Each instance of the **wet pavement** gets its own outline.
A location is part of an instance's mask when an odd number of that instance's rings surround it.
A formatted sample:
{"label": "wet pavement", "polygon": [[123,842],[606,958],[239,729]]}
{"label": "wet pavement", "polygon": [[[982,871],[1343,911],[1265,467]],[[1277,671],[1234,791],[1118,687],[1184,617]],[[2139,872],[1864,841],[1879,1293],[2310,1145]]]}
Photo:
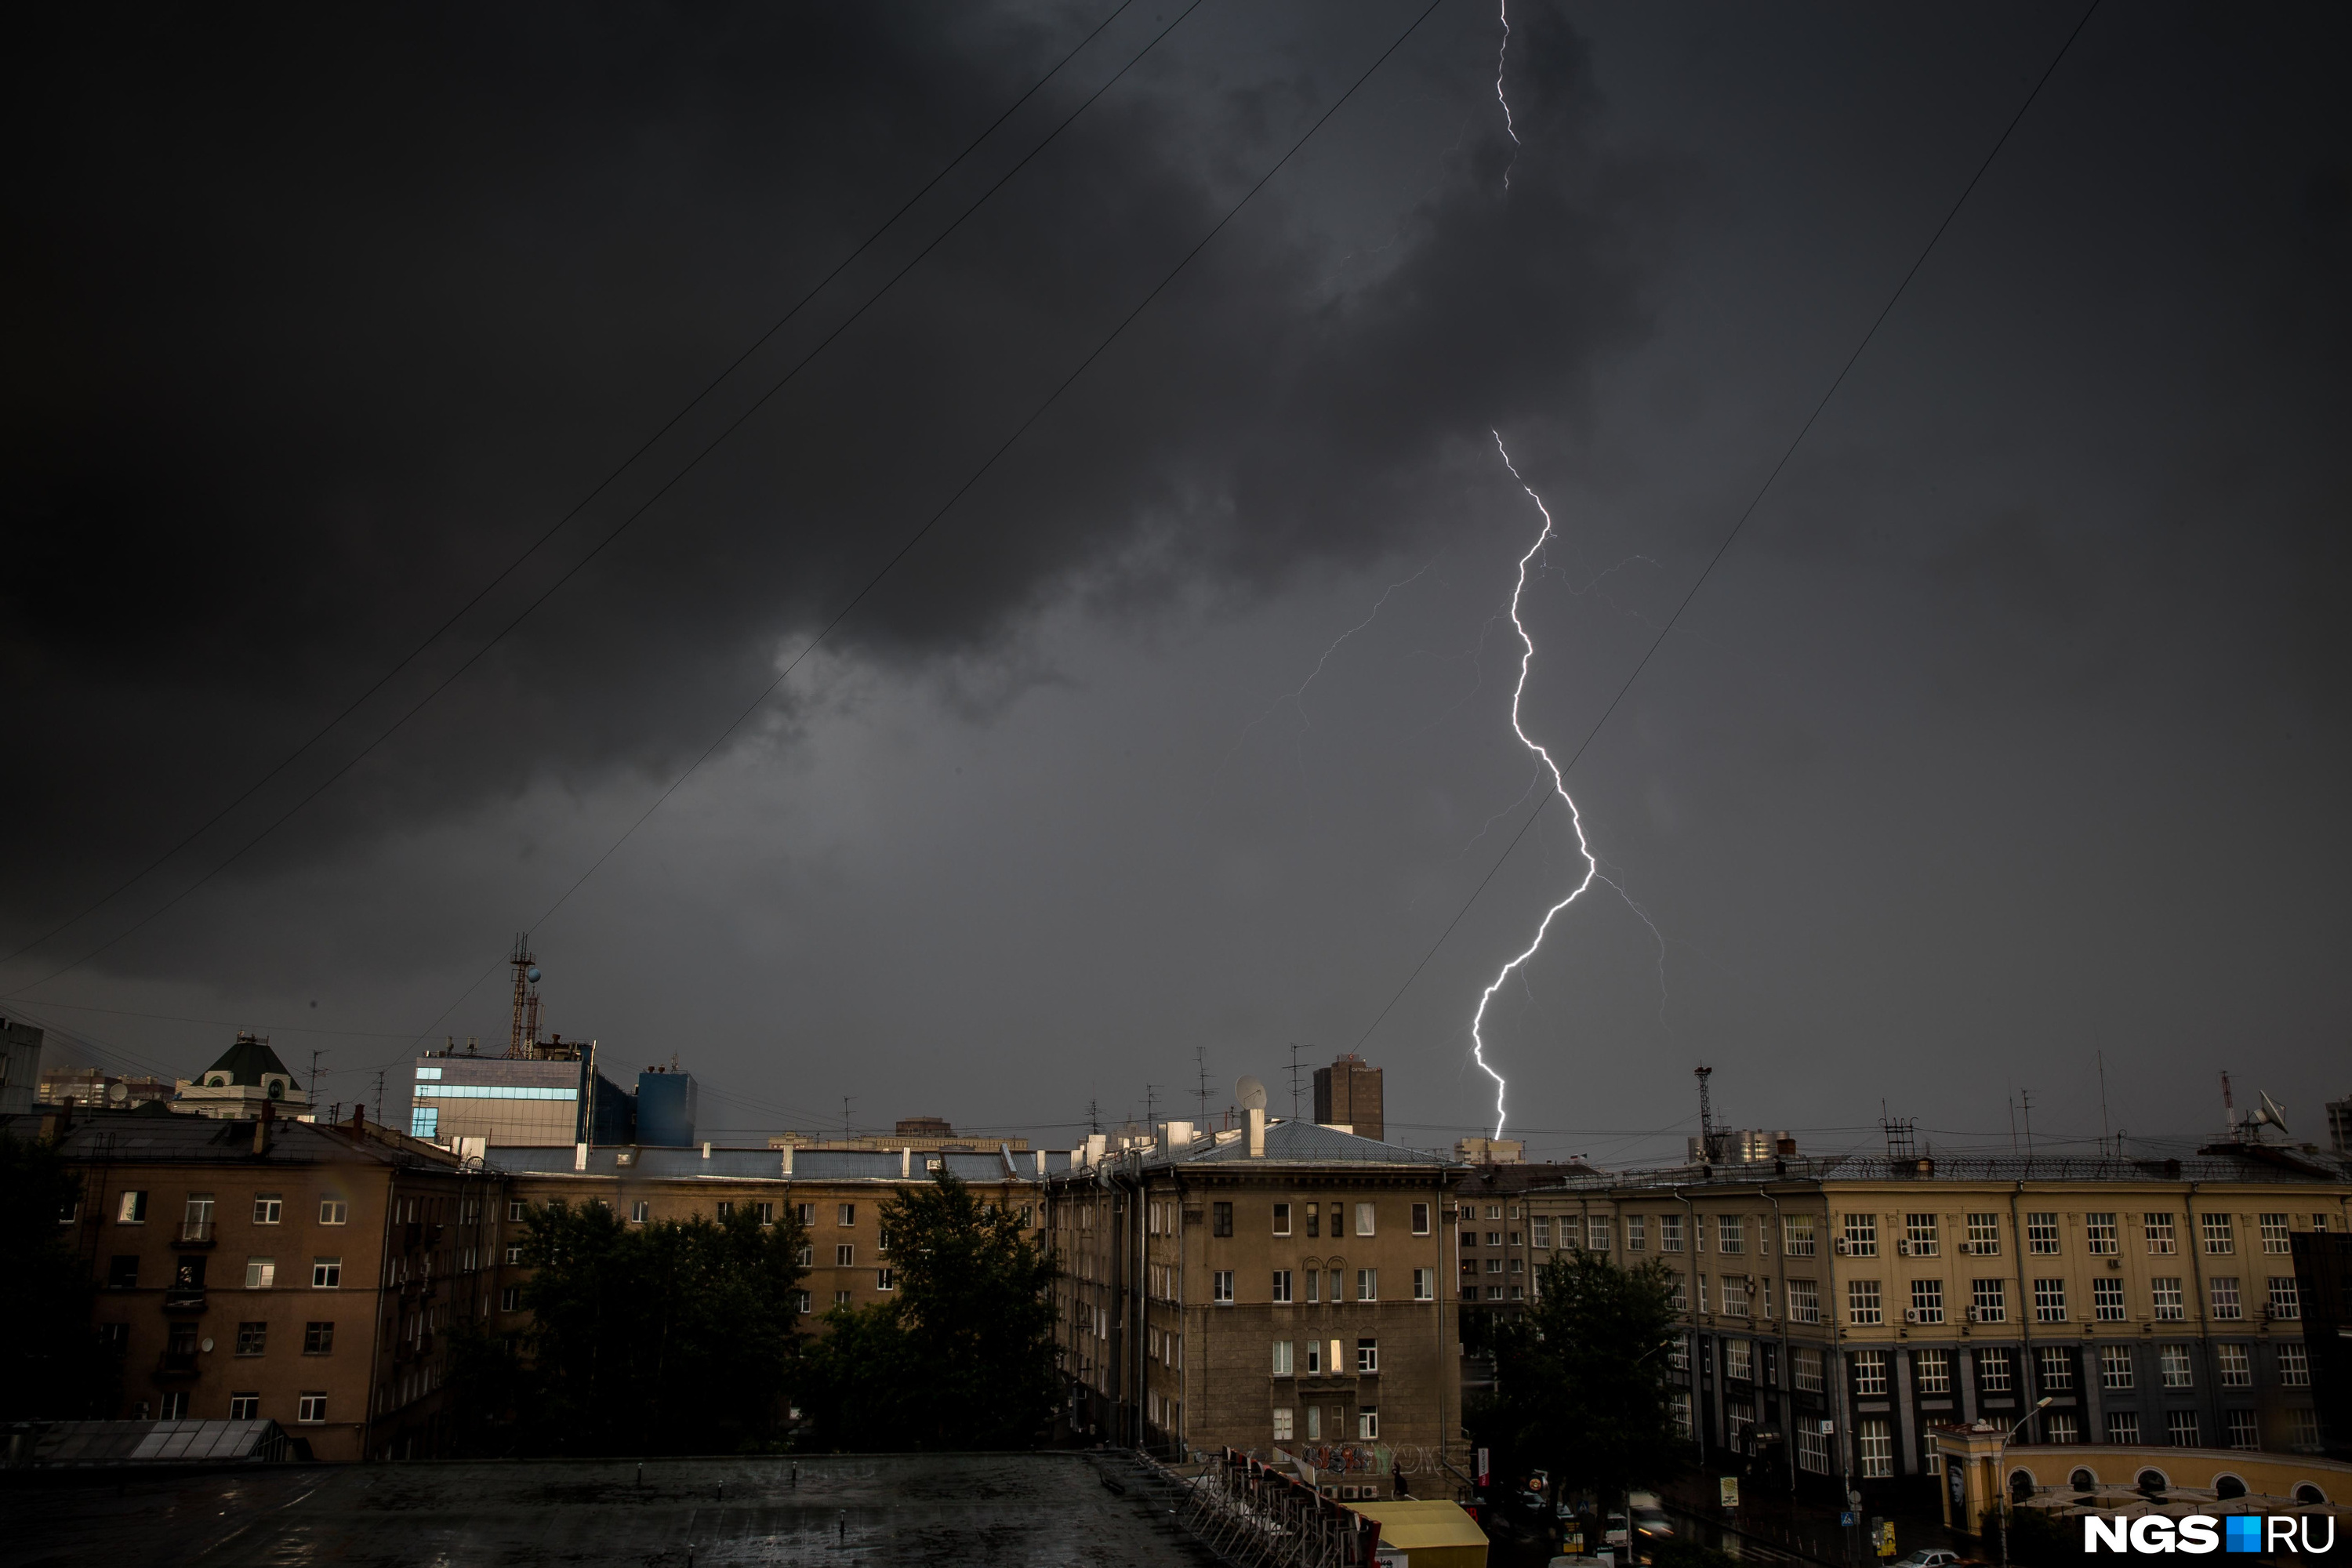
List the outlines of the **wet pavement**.
{"label": "wet pavement", "polygon": [[726,1564],[1036,1564],[1043,1568],[1204,1565],[1214,1561],[1180,1532],[1125,1469],[1077,1454],[914,1455],[645,1460],[597,1460],[296,1467],[184,1477],[138,1476],[122,1481],[13,1478],[0,1491],[0,1565],[89,1564],[98,1568],[328,1564],[355,1567],[630,1564],[685,1568]]}

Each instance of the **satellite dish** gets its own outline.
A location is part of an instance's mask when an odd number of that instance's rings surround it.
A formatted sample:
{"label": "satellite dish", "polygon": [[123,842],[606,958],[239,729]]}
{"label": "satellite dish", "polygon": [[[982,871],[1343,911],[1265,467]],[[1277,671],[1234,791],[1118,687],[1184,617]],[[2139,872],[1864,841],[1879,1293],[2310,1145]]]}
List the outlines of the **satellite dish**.
{"label": "satellite dish", "polygon": [[118,1080],[107,1086],[106,1097],[110,1103],[120,1104],[125,1102],[129,1098],[129,1090],[127,1085]]}
{"label": "satellite dish", "polygon": [[2283,1134],[2290,1132],[2284,1120],[2284,1112],[2274,1100],[2264,1091],[2260,1093],[2261,1108],[2250,1119],[2253,1123],[2273,1125]]}
{"label": "satellite dish", "polygon": [[1240,1108],[1245,1110],[1265,1111],[1267,1104],[1267,1092],[1263,1083],[1255,1076],[1244,1075],[1236,1081],[1235,1093]]}
{"label": "satellite dish", "polygon": [[534,964],[527,970],[526,977],[529,983],[536,984],[541,979],[541,970]]}

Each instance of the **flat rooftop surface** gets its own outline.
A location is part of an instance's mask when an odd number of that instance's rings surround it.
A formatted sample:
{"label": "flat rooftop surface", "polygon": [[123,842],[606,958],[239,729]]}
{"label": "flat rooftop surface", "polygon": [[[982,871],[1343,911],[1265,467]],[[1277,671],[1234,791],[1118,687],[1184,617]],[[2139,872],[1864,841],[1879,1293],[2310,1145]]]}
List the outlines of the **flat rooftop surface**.
{"label": "flat rooftop surface", "polygon": [[564,1565],[870,1564],[1207,1565],[1215,1560],[1177,1531],[1117,1456],[1102,1468],[1082,1454],[801,1457],[794,1488],[792,1458],[664,1459],[635,1460],[542,1460],[328,1467],[288,1466],[195,1475],[119,1474],[16,1475],[0,1484],[0,1564],[215,1565]]}

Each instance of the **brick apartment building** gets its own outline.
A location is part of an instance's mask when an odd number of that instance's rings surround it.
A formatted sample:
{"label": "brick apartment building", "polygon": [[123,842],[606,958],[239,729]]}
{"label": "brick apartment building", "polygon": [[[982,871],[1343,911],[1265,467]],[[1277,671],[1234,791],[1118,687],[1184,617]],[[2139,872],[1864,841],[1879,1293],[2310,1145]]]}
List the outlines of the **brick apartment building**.
{"label": "brick apartment building", "polygon": [[1046,1184],[1048,1230],[1062,1265],[1056,1329],[1076,1429],[1168,1452],[1232,1447],[1265,1456],[1283,1449],[1321,1471],[1357,1472],[1383,1485],[1392,1466],[1424,1475],[1463,1461],[1452,1184],[1460,1171],[1443,1158],[1297,1121],[1270,1121],[1252,1111],[1243,1128],[1205,1135],[1177,1121],[1120,1149],[1098,1134]]}
{"label": "brick apartment building", "polygon": [[119,1418],[265,1418],[277,1421],[322,1460],[416,1457],[438,1448],[446,1331],[455,1320],[486,1314],[494,1290],[499,1179],[463,1168],[448,1152],[368,1124],[324,1126],[263,1116],[242,1121],[171,1113],[157,1106],[142,1111],[72,1111],[6,1119],[16,1137],[52,1135],[83,1184],[79,1205],[58,1218],[98,1284],[95,1331],[120,1360]]}

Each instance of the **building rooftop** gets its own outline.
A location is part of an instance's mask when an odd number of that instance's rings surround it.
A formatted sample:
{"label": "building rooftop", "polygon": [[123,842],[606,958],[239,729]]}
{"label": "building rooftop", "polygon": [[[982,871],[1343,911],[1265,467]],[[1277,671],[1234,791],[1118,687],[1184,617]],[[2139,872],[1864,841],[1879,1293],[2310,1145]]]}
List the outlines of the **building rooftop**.
{"label": "building rooftop", "polygon": [[1303,1120],[1280,1120],[1266,1123],[1263,1156],[1254,1157],[1248,1152],[1245,1131],[1200,1137],[1184,1148],[1146,1155],[1146,1168],[1166,1165],[1240,1162],[1253,1163],[1380,1163],[1448,1168],[1456,1163],[1441,1155],[1373,1140]]}
{"label": "building rooftop", "polygon": [[1727,1186],[1751,1186],[1758,1184],[1875,1183],[1912,1181],[2028,1183],[2087,1182],[2341,1184],[2352,1178],[2352,1168],[2344,1161],[2273,1144],[2234,1149],[2210,1147],[2191,1158],[2126,1158],[1932,1156],[1915,1159],[1866,1155],[1781,1158],[1757,1162],[1681,1165],[1567,1176],[1550,1185],[1568,1190]]}
{"label": "building rooftop", "polygon": [[[61,1140],[67,1160],[142,1163],[304,1164],[360,1162],[398,1165],[457,1167],[456,1154],[372,1123],[356,1132],[347,1124],[324,1125],[285,1119],[272,1121],[267,1152],[256,1153],[253,1119],[220,1119],[157,1110],[158,1104],[144,1110],[89,1110],[76,1111]],[[0,1117],[0,1129],[22,1138],[35,1136],[57,1113]]]}
{"label": "building rooftop", "polygon": [[[574,1147],[493,1147],[485,1155],[488,1165],[508,1172],[669,1180],[698,1178],[776,1181],[786,1177],[782,1150],[711,1147],[707,1158],[698,1147],[600,1146],[589,1148],[584,1172],[576,1169]],[[918,1152],[904,1165],[898,1151],[793,1149],[790,1179],[812,1181],[865,1180],[895,1182],[930,1175],[929,1161],[940,1160],[947,1171],[969,1184],[1038,1179],[1034,1161],[1001,1152],[927,1154]]]}
{"label": "building rooftop", "polygon": [[195,1078],[200,1082],[208,1081],[215,1075],[225,1075],[231,1086],[260,1087],[265,1074],[280,1075],[292,1081],[290,1070],[269,1045],[267,1039],[241,1032],[233,1045]]}

